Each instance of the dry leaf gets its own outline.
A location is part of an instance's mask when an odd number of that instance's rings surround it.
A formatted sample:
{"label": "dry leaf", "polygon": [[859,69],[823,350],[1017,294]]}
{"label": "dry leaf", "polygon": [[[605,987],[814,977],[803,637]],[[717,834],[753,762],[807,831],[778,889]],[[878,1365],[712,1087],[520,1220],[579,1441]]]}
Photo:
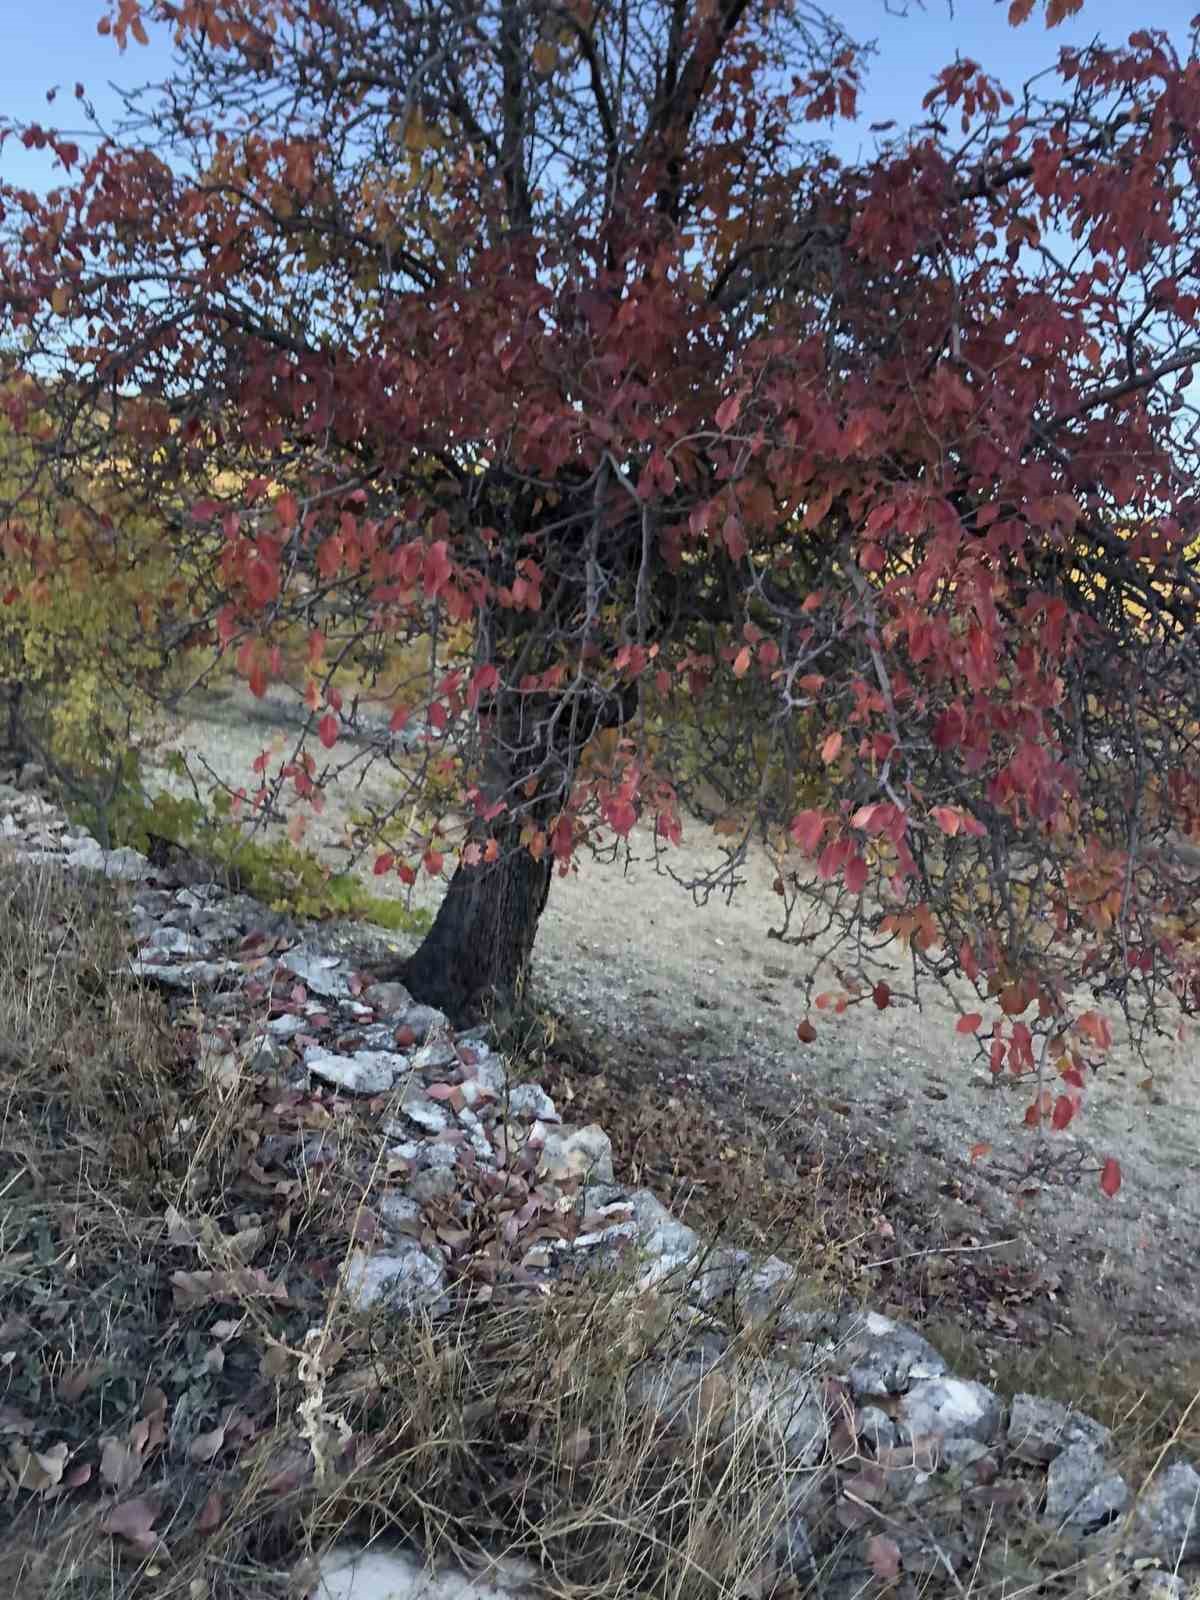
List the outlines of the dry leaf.
{"label": "dry leaf", "polygon": [[131,1487],[141,1474],[143,1464],[140,1453],[127,1442],[110,1437],[103,1440],[100,1464],[100,1476],[107,1485],[120,1493]]}
{"label": "dry leaf", "polygon": [[35,1452],[16,1442],[10,1447],[9,1456],[17,1477],[17,1487],[35,1493],[51,1493],[60,1486],[70,1452],[66,1443],[61,1441],[44,1452]]}
{"label": "dry leaf", "polygon": [[220,1526],[223,1515],[223,1504],[221,1494],[214,1489],[208,1496],[196,1519],[195,1526],[197,1531],[205,1533],[213,1531]]}
{"label": "dry leaf", "polygon": [[189,1458],[196,1463],[206,1463],[212,1461],[221,1450],[225,1442],[225,1426],[220,1424],[209,1431],[198,1434],[192,1441],[188,1449]]}
{"label": "dry leaf", "polygon": [[158,1539],[151,1529],[159,1513],[157,1506],[145,1496],[123,1502],[112,1508],[102,1520],[101,1527],[108,1534],[124,1538],[140,1549],[148,1551],[157,1545]]}

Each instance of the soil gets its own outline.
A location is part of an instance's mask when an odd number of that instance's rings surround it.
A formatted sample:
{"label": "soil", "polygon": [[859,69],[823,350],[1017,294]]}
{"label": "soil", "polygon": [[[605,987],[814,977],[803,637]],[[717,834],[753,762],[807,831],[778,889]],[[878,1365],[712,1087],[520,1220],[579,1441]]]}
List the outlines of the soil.
{"label": "soil", "polygon": [[[1088,1087],[1084,1110],[1068,1130],[1039,1139],[1022,1125],[1029,1085],[992,1077],[954,1026],[959,1009],[948,995],[926,991],[922,1007],[857,1005],[840,1018],[816,1013],[817,1038],[807,1046],[796,1039],[812,952],[772,938],[780,907],[766,856],[750,856],[737,894],[700,905],[655,864],[649,841],[634,833],[630,860],[608,865],[588,860],[553,885],[535,950],[534,995],[583,1050],[550,1062],[576,1101],[564,1114],[578,1119],[637,1093],[655,1099],[662,1128],[696,1113],[715,1126],[744,1132],[750,1123],[771,1146],[764,1176],[835,1170],[877,1199],[875,1258],[937,1258],[949,1274],[970,1267],[972,1285],[985,1284],[984,1267],[1038,1286],[1044,1314],[1039,1326],[1071,1327],[1086,1339],[1118,1335],[1143,1356],[1193,1341],[1200,1313],[1200,1057],[1193,1042],[1153,1040],[1143,1061],[1119,1038]],[[223,780],[242,785],[268,734],[263,711],[239,690],[204,701],[173,729],[169,746],[203,758]],[[387,803],[387,771],[377,766],[349,793],[331,795],[307,842],[337,865],[348,817],[367,797]],[[721,859],[721,840],[694,821],[669,862],[682,877]],[[1122,1163],[1123,1187],[1111,1200],[1099,1190],[1098,1167],[1110,1155]],[[404,892],[394,879],[374,879],[362,868],[373,893]],[[441,886],[426,881],[415,901],[433,907]],[[905,990],[903,952],[897,952],[895,990]]]}

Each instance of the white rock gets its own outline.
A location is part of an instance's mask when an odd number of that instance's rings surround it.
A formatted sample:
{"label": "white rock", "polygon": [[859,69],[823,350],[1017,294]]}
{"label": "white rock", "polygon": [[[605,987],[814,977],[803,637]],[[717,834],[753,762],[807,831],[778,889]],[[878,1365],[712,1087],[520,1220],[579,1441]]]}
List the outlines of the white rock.
{"label": "white rock", "polygon": [[388,1052],[361,1050],[349,1055],[336,1055],[319,1046],[314,1046],[305,1051],[305,1066],[315,1076],[352,1094],[373,1095],[389,1092],[400,1074],[408,1069],[405,1057]]}
{"label": "white rock", "polygon": [[318,1585],[314,1600],[514,1600],[534,1593],[536,1573],[532,1566],[508,1558],[476,1575],[445,1569],[433,1573],[417,1554],[396,1550],[338,1546],[318,1562]]}

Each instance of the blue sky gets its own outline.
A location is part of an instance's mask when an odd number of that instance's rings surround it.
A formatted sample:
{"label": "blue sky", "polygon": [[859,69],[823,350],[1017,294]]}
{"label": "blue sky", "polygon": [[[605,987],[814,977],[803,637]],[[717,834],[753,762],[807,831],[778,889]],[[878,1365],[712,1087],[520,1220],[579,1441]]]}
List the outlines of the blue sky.
{"label": "blue sky", "polygon": [[[1133,9],[1120,0],[1086,0],[1081,14],[1049,32],[1037,17],[1017,30],[1007,25],[1008,0],[956,0],[952,12],[947,0],[910,0],[906,9],[902,0],[827,0],[829,8],[857,39],[877,38],[881,45],[857,124],[836,124],[833,137],[838,152],[850,158],[873,149],[868,123],[893,119],[904,125],[920,117],[920,101],[937,69],[960,53],[974,57],[1003,82],[1015,87],[1034,72],[1052,63],[1061,46],[1086,42],[1098,34],[1113,43],[1121,40],[1132,26],[1165,28],[1182,44],[1200,0],[1149,0]],[[103,0],[14,0],[0,55],[0,112],[14,119],[67,127],[78,125],[73,97],[74,82],[82,81],[103,118],[119,108],[109,81],[128,87],[169,74],[170,56],[164,29],[152,30],[148,48],[131,43],[123,56],[112,41],[95,33]],[[48,157],[25,151],[10,141],[0,153],[0,171],[8,179],[39,188],[51,181]],[[45,91],[57,83],[62,91],[53,106],[46,105]]]}

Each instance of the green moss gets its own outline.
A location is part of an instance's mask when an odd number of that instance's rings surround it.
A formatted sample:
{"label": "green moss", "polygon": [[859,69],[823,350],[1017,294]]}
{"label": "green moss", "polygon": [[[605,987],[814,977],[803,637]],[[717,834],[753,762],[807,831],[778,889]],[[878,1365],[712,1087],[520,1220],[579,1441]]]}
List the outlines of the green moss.
{"label": "green moss", "polygon": [[228,796],[216,794],[209,811],[198,799],[174,796],[161,790],[148,796],[136,781],[136,771],[131,769],[119,793],[105,807],[102,817],[90,803],[74,807],[71,819],[116,846],[125,845],[148,853],[155,841],[166,841],[203,858],[236,878],[243,890],[274,910],[311,920],[346,919],[368,921],[391,931],[422,935],[432,923],[430,912],[409,910],[402,902],[370,895],[352,873],[333,873],[313,852],[300,849],[285,840],[262,841],[248,837],[238,823],[231,819]]}

